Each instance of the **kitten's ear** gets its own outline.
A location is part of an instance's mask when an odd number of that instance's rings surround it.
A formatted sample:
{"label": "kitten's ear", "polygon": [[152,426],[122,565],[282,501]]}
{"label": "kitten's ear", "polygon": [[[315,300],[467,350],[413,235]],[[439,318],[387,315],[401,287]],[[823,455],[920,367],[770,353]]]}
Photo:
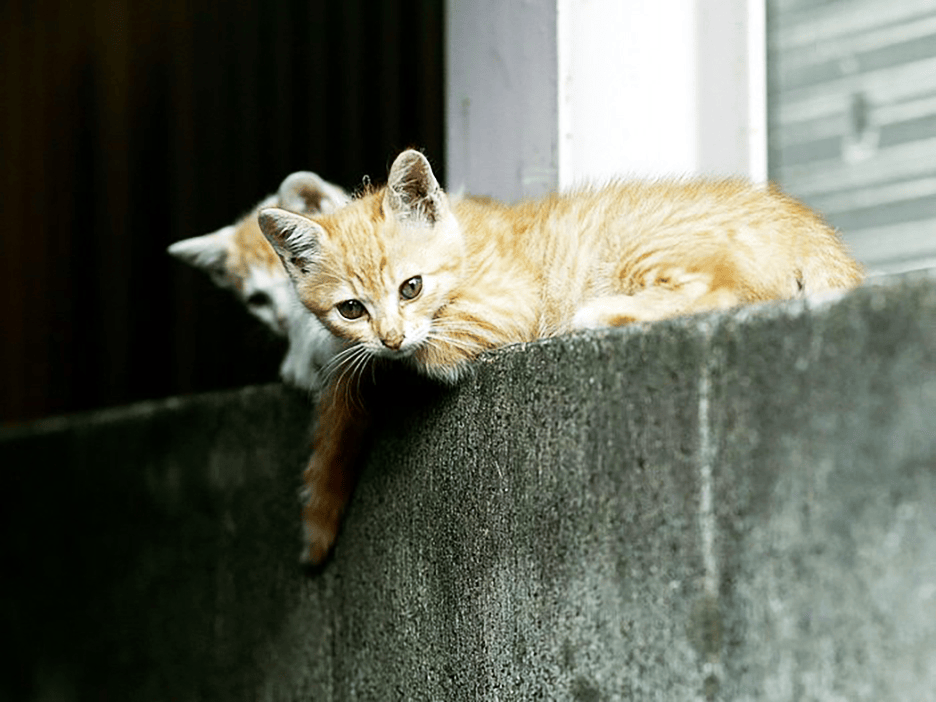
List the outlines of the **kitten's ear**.
{"label": "kitten's ear", "polygon": [[413,222],[433,225],[443,218],[447,210],[446,198],[425,156],[414,150],[408,150],[401,153],[395,160],[390,170],[384,202],[384,209],[403,222]]}
{"label": "kitten's ear", "polygon": [[340,187],[326,181],[316,174],[308,171],[299,171],[291,174],[284,179],[279,188],[277,195],[279,207],[289,211],[312,214],[333,212],[348,202],[350,198]]}
{"label": "kitten's ear", "polygon": [[178,241],[169,246],[167,250],[169,254],[194,267],[202,270],[210,276],[214,283],[222,287],[231,287],[236,284],[227,271],[226,263],[233,243],[235,231],[235,226],[227,226],[215,232],[208,234]]}
{"label": "kitten's ear", "polygon": [[262,232],[280,257],[291,276],[307,273],[320,256],[320,237],[324,232],[320,226],[303,216],[280,208],[270,207],[259,210],[258,221]]}

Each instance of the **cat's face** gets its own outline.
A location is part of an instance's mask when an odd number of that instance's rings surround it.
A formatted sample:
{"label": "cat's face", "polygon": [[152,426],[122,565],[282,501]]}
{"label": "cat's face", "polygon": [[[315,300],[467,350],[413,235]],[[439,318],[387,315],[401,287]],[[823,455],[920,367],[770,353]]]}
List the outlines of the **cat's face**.
{"label": "cat's face", "polygon": [[288,335],[290,316],[295,308],[295,296],[290,279],[275,251],[263,235],[257,221],[257,212],[262,207],[279,206],[293,211],[308,212],[331,212],[348,200],[344,191],[309,172],[295,172],[284,180],[277,194],[267,198],[242,219],[213,233],[187,239],[172,244],[168,250],[170,254],[206,272],[218,286],[231,290],[241,301],[250,313],[280,336]]}
{"label": "cat's face", "polygon": [[285,335],[292,296],[290,280],[274,251],[263,237],[257,224],[255,210],[236,223],[209,234],[177,242],[168,248],[171,254],[206,272],[217,286],[231,290],[252,314],[279,335]]}
{"label": "cat's face", "polygon": [[392,169],[389,188],[359,198],[332,215],[307,218],[273,208],[260,211],[260,224],[292,275],[301,301],[336,335],[355,343],[369,355],[398,358],[411,356],[446,331],[438,326],[437,314],[448,303],[459,280],[464,259],[462,238],[444,195],[420,154],[405,174]]}

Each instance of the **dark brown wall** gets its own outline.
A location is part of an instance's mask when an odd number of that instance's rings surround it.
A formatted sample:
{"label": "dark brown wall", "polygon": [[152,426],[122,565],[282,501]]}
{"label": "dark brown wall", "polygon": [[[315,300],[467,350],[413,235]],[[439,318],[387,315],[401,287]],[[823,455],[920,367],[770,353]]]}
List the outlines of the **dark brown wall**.
{"label": "dark brown wall", "polygon": [[294,170],[310,169],[350,189],[366,175],[381,182],[395,153],[406,146],[423,146],[435,165],[443,170],[442,1],[256,1],[166,0],[158,3],[112,0],[90,2],[15,0],[0,4],[0,154],[2,231],[0,238],[0,422],[9,423],[141,399],[273,380],[284,347],[228,295],[164,253],[168,243],[229,224]]}

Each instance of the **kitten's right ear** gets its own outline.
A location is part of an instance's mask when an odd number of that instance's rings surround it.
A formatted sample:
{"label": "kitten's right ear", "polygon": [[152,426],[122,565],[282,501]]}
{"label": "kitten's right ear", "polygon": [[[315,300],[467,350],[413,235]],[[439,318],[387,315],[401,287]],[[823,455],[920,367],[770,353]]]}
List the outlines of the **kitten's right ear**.
{"label": "kitten's right ear", "polygon": [[209,275],[214,283],[222,287],[230,287],[234,284],[227,272],[226,264],[233,241],[235,230],[234,226],[227,226],[215,232],[178,241],[169,246],[167,250],[169,254],[194,267],[202,270]]}
{"label": "kitten's right ear", "polygon": [[321,249],[320,238],[324,232],[320,226],[303,216],[280,208],[271,207],[261,209],[258,214],[258,221],[262,232],[282,260],[290,275],[306,274],[319,257]]}
{"label": "kitten's right ear", "polygon": [[279,207],[292,212],[307,213],[331,213],[351,200],[345,191],[338,186],[324,180],[314,172],[304,171],[299,171],[291,174],[284,179],[279,188],[277,195]]}
{"label": "kitten's right ear", "polygon": [[399,221],[435,225],[444,217],[447,209],[444,193],[433,173],[429,162],[423,154],[415,150],[411,149],[403,152],[394,160],[389,173],[384,205]]}

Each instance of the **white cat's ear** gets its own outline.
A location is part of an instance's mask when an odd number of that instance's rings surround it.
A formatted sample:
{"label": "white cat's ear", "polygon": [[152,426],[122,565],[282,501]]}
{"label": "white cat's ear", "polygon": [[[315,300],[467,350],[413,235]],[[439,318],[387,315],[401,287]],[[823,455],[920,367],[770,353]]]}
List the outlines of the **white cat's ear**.
{"label": "white cat's ear", "polygon": [[319,257],[321,249],[320,238],[324,232],[320,226],[303,216],[280,208],[270,207],[259,210],[258,221],[262,232],[282,260],[290,275],[306,274]]}
{"label": "white cat's ear", "polygon": [[292,212],[307,213],[311,214],[333,212],[348,202],[350,198],[342,188],[326,181],[316,174],[308,171],[299,171],[291,174],[284,179],[279,188],[277,195],[279,207]]}
{"label": "white cat's ear", "polygon": [[442,219],[447,211],[447,205],[444,193],[433,173],[430,164],[424,155],[414,150],[408,150],[401,153],[395,160],[389,173],[386,193],[383,204],[386,212],[390,213],[400,221],[434,225]]}
{"label": "white cat's ear", "polygon": [[170,245],[167,250],[169,254],[194,267],[202,270],[210,276],[214,283],[222,287],[231,287],[235,283],[228,273],[226,265],[229,253],[233,245],[235,226],[227,226],[213,233],[181,240]]}

